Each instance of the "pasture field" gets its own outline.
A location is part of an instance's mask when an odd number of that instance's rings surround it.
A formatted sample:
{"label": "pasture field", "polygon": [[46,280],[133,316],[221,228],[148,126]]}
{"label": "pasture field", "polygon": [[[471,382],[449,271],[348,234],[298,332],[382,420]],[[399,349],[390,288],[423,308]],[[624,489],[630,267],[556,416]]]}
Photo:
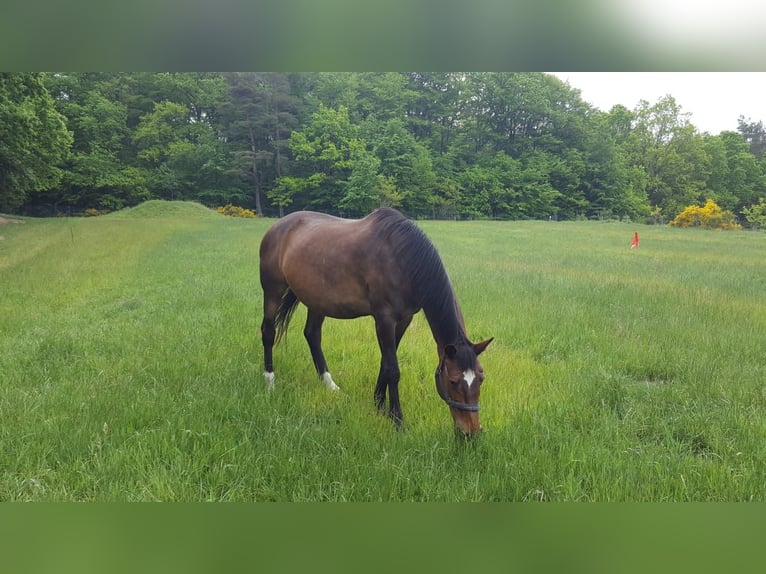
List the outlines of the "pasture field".
{"label": "pasture field", "polygon": [[[766,234],[688,230],[610,222],[419,222],[439,250],[455,286],[471,339],[496,338],[481,358],[488,377],[483,386],[481,418],[485,431],[478,440],[464,441],[453,436],[451,416],[434,389],[435,346],[423,314],[418,314],[400,346],[401,398],[406,427],[400,432],[374,409],[373,392],[379,357],[371,318],[325,322],[324,345],[330,369],[342,391],[332,394],[317,380],[302,333],[304,309],[299,307],[287,336],[275,349],[276,391],[265,391],[260,337],[261,295],[257,269],[259,240],[273,220],[226,218],[194,204],[151,203],[99,218],[34,220],[0,226],[0,401],[0,500],[222,501],[766,501]],[[634,230],[641,235],[640,251],[629,249]]]}

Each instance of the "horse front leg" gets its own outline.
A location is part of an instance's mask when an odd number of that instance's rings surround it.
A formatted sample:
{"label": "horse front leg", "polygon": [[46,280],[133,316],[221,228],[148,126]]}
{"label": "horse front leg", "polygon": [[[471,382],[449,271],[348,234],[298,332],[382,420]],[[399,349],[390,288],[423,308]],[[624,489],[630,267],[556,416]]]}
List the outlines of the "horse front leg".
{"label": "horse front leg", "polygon": [[322,331],[322,327],[325,317],[309,310],[304,331],[304,335],[308,344],[316,370],[327,388],[334,391],[339,389],[328,370],[327,364],[321,347]]}
{"label": "horse front leg", "polygon": [[386,390],[388,391],[389,407],[388,414],[398,426],[401,426],[403,419],[399,398],[398,386],[400,377],[400,372],[396,352],[398,340],[396,329],[396,323],[391,319],[384,317],[376,317],[376,334],[381,353],[380,369],[375,391],[375,401],[379,410],[383,410],[385,406],[385,398]]}

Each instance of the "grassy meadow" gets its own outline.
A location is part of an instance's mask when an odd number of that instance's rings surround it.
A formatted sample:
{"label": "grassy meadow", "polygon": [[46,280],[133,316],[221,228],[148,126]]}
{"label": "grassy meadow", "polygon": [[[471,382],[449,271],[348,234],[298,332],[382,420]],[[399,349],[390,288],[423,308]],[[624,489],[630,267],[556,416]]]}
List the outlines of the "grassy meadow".
{"label": "grassy meadow", "polygon": [[[406,428],[400,432],[374,409],[373,394],[379,359],[371,318],[325,322],[324,349],[340,393],[329,393],[316,377],[301,331],[305,311],[300,307],[286,338],[275,348],[276,391],[265,391],[260,337],[261,295],[257,269],[259,240],[273,220],[226,218],[195,204],[152,202],[100,218],[27,219],[23,223],[0,225],[0,495],[0,500],[332,501],[766,501],[766,234],[675,229],[611,222],[419,222],[439,249],[456,289],[472,339],[496,338],[481,359],[487,374],[482,396],[483,436],[468,443],[453,436],[451,416],[434,389],[435,346],[423,314],[417,315],[400,346],[401,396]],[[629,249],[634,230],[641,235],[640,251]]]}

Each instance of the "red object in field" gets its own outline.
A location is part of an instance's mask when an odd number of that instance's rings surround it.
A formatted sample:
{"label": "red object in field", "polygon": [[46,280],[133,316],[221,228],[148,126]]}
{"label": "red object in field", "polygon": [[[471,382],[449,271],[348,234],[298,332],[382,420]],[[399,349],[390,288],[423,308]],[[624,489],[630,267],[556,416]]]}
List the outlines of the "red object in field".
{"label": "red object in field", "polygon": [[639,246],[639,237],[637,232],[634,232],[634,234],[633,239],[631,244],[631,248],[638,248]]}

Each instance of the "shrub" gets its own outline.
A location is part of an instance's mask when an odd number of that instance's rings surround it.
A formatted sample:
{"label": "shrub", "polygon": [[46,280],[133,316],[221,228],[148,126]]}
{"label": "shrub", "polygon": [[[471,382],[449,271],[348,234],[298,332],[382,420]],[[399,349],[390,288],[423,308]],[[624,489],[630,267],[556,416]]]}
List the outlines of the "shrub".
{"label": "shrub", "polygon": [[250,218],[254,218],[258,215],[254,211],[244,208],[230,204],[224,206],[218,207],[216,211],[221,214],[233,217]]}
{"label": "shrub", "polygon": [[108,214],[110,212],[107,210],[102,210],[94,208],[87,208],[82,213],[78,214],[83,217],[96,217]]}
{"label": "shrub", "polygon": [[760,198],[758,203],[742,210],[743,215],[750,225],[756,228],[766,228],[766,201],[764,198]]}
{"label": "shrub", "polygon": [[730,230],[738,230],[743,228],[734,221],[734,214],[730,211],[721,209],[712,199],[708,199],[704,206],[691,205],[687,207],[670,222],[670,225],[681,227],[702,227],[707,229]]}

